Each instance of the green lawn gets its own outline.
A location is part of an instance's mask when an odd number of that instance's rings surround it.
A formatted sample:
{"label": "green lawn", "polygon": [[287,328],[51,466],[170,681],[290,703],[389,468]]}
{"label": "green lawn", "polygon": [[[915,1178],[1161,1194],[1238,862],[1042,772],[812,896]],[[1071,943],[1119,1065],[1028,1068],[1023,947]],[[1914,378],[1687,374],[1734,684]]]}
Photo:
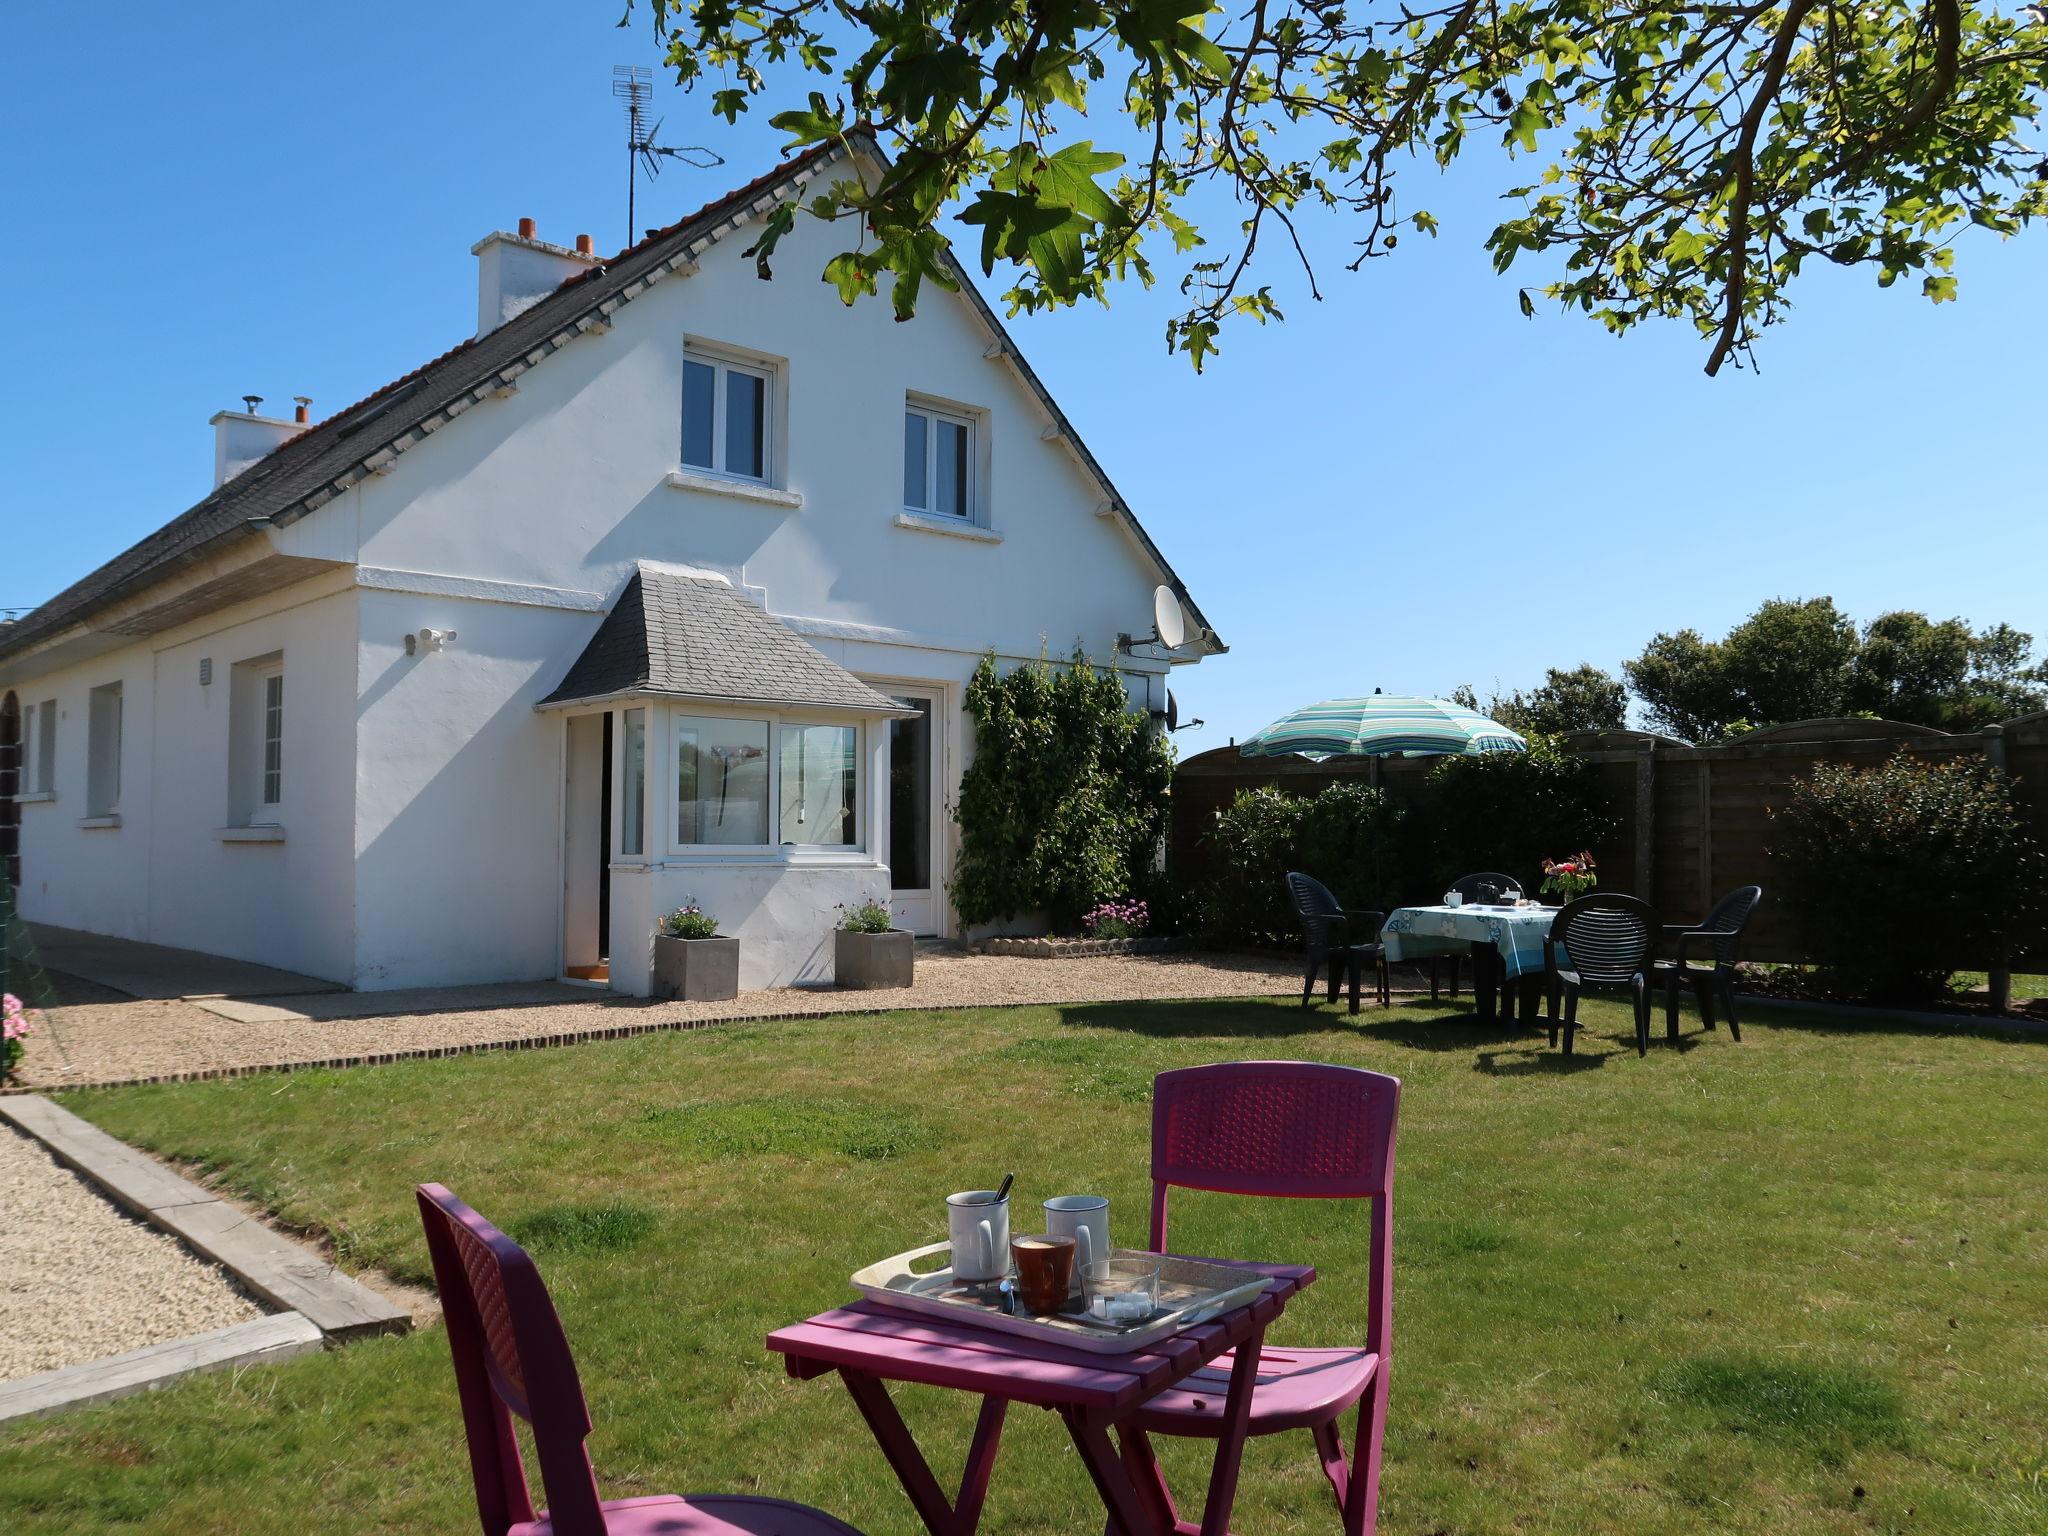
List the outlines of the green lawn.
{"label": "green lawn", "polygon": [[[1250,1055],[1311,1058],[1386,1069],[1408,1084],[1398,1160],[1395,1359],[1382,1529],[1392,1532],[2042,1532],[2048,1524],[2048,1039],[1758,1019],[1737,1047],[1721,1032],[1635,1058],[1622,1009],[1599,1003],[1575,1067],[1519,1036],[1416,1003],[1384,1018],[1248,1001],[974,1011],[735,1026],[569,1049],[73,1095],[67,1102],[117,1135],[201,1167],[295,1223],[330,1233],[347,1258],[418,1280],[425,1268],[410,1186],[440,1178],[532,1244],[551,1282],[595,1404],[593,1451],[607,1494],[755,1488],[819,1503],[879,1536],[921,1529],[840,1387],[790,1382],[761,1345],[769,1329],[845,1299],[851,1269],[939,1233],[942,1194],[1017,1170],[1021,1202],[1081,1188],[1111,1195],[1120,1239],[1142,1241],[1150,1074],[1167,1067]],[[434,1329],[0,1431],[0,1531],[468,1532],[475,1520],[444,1338]],[[1175,1244],[1187,1251],[1314,1262],[1323,1277],[1283,1318],[1276,1340],[1345,1343],[1362,1335],[1365,1228],[1353,1207],[1181,1196]],[[1100,1510],[1052,1415],[1015,1413],[988,1509],[991,1532],[1099,1531]],[[1249,1454],[1236,1525],[1245,1533],[1334,1532],[1336,1521],[1303,1435],[1258,1442]],[[957,1396],[914,1391],[906,1408],[947,1478],[956,1474],[972,1415]],[[1179,1447],[1167,1464],[1192,1504],[1201,1450]]]}

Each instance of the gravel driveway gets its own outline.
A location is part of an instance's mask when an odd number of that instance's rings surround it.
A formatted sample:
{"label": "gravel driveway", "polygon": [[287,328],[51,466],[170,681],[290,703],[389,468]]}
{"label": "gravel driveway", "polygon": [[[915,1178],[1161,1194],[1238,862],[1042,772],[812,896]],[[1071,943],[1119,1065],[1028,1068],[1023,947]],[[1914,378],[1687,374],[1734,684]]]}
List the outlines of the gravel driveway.
{"label": "gravel driveway", "polygon": [[91,1084],[216,1075],[254,1068],[308,1064],[727,1020],[887,1009],[1133,1001],[1287,994],[1300,988],[1299,960],[1289,956],[1182,954],[1045,959],[921,951],[913,988],[859,993],[819,987],[745,991],[732,1003],[649,1002],[592,991],[588,999],[505,1007],[506,988],[449,988],[426,992],[346,993],[243,1000],[234,1019],[181,1000],[141,1000],[52,973],[63,1005],[53,1009],[22,1061],[21,1086],[42,1091]]}
{"label": "gravel driveway", "polygon": [[26,1136],[0,1124],[0,1318],[0,1382],[85,1362],[258,1318],[264,1312],[214,1266],[195,1258],[178,1240],[125,1215]]}

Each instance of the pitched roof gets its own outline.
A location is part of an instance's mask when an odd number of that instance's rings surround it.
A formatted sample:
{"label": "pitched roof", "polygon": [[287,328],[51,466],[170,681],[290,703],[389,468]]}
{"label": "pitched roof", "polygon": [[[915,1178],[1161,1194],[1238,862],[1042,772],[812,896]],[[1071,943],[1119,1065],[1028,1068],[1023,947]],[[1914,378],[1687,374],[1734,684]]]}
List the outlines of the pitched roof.
{"label": "pitched roof", "polygon": [[839,666],[721,579],[691,575],[643,562],[558,687],[541,702],[542,707],[637,694],[900,715],[903,708]]}
{"label": "pitched roof", "polygon": [[[689,266],[697,253],[779,201],[790,187],[848,151],[843,143],[827,140],[576,276],[499,328],[452,348],[290,440],[156,531],[0,632],[0,658],[29,647],[132,592],[142,589],[232,538],[257,536],[266,521],[282,526],[308,514],[368,475],[387,471],[396,456],[580,335],[609,327],[612,312],[664,277]],[[1002,344],[1003,352],[1104,491],[1113,512],[1150,557],[1219,651],[1224,648],[1178,577],[1017,348],[950,249],[944,257],[960,280],[961,292]]]}
{"label": "pitched roof", "polygon": [[836,145],[815,147],[563,284],[546,298],[491,332],[459,344],[287,442],[162,527],[38,607],[0,636],[0,654],[9,654],[76,622],[108,603],[163,576],[211,546],[249,530],[252,519],[290,522],[389,462],[389,456],[465,410],[575,336],[608,325],[610,311],[689,260],[694,249],[752,216],[755,204],[782,194],[788,181],[805,176],[834,155]]}

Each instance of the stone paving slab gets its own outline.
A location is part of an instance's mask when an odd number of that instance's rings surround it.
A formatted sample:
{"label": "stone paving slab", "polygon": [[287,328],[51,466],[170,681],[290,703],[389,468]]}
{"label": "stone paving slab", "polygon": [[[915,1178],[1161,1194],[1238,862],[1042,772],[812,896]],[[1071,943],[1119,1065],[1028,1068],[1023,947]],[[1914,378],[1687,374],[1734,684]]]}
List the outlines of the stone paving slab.
{"label": "stone paving slab", "polygon": [[41,1373],[0,1384],[0,1422],[40,1415],[144,1392],[198,1372],[274,1362],[322,1348],[323,1333],[300,1313],[283,1312],[210,1332],[157,1344],[85,1364]]}
{"label": "stone paving slab", "polygon": [[30,924],[31,936],[44,968],[78,976],[138,999],[290,995],[347,990],[338,983],[251,962],[43,924]]}
{"label": "stone paving slab", "polygon": [[383,1018],[490,1009],[589,1003],[593,989],[564,982],[514,982],[465,986],[240,998],[189,999],[194,1006],[225,1019],[252,1024]]}

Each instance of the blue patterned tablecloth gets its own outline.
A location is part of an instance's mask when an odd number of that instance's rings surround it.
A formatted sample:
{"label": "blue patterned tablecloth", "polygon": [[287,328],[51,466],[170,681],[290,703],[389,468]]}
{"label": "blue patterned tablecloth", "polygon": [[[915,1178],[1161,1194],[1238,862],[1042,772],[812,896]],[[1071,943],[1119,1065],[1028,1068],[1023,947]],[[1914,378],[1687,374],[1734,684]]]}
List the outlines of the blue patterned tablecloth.
{"label": "blue patterned tablecloth", "polygon": [[1490,943],[1501,956],[1510,979],[1543,971],[1543,942],[1558,912],[1554,907],[1514,907],[1468,904],[1456,907],[1442,905],[1401,908],[1388,915],[1381,934],[1389,962],[1436,954],[1465,953],[1473,942]]}

